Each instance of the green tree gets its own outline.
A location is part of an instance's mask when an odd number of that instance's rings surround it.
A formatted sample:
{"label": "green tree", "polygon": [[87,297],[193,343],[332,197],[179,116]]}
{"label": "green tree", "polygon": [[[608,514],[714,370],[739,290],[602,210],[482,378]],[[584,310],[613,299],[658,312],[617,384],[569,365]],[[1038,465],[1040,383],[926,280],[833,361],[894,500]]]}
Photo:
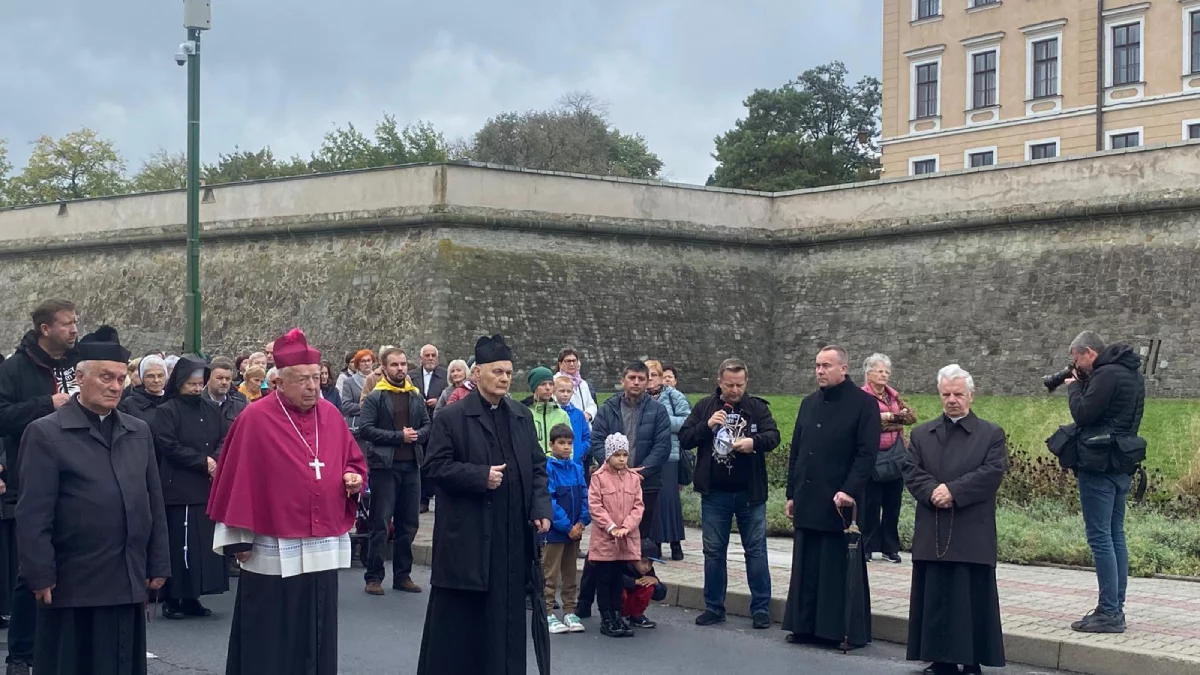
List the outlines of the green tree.
{"label": "green tree", "polygon": [[255,152],[241,150],[236,145],[233,153],[222,153],[218,155],[218,161],[214,164],[206,164],[202,172],[207,184],[219,184],[293,176],[312,173],[308,163],[298,156],[286,161],[277,160],[269,146]]}
{"label": "green tree", "polygon": [[465,155],[472,160],[538,169],[640,178],[656,178],[664,165],[660,158],[650,151],[644,138],[639,135],[627,135],[610,126],[605,106],[590,94],[574,93],[563,97],[555,108],[548,110],[532,110],[524,113],[506,112],[489,119],[475,135]]}
{"label": "green tree", "polygon": [[7,157],[7,147],[5,139],[0,139],[0,207],[9,205],[8,192],[8,175],[13,167]]}
{"label": "green tree", "polygon": [[37,203],[113,195],[125,192],[127,185],[124,177],[125,163],[110,141],[99,138],[95,131],[86,128],[66,134],[59,140],[44,135],[38,139],[23,172],[9,181],[8,191],[12,202],[19,204]]}
{"label": "green tree", "polygon": [[737,121],[734,129],[715,139],[716,149],[713,156],[719,163],[708,184],[723,187],[775,191],[816,187],[877,178],[879,173],[878,117],[881,100],[881,84],[875,77],[865,77],[853,86],[846,84],[847,70],[843,63],[835,61],[806,71],[794,80],[777,89],[757,89],[745,101],[747,117]]}
{"label": "green tree", "polygon": [[144,162],[142,168],[133,177],[130,184],[131,189],[136,192],[146,192],[186,188],[187,168],[187,159],[185,153],[181,152],[171,153],[164,149],[160,149]]}
{"label": "green tree", "polygon": [[448,154],[448,146],[443,135],[430,124],[423,122],[400,128],[393,115],[386,115],[376,126],[373,139],[368,137],[350,122],[345,129],[340,127],[326,133],[320,149],[313,154],[309,165],[314,172],[327,172],[399,165],[413,163],[446,161]]}

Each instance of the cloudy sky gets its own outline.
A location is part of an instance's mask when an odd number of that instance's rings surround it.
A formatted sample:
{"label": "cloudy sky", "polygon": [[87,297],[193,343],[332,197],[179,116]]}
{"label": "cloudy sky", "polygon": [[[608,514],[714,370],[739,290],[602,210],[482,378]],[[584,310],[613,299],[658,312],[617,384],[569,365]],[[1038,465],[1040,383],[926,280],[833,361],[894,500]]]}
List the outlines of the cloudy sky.
{"label": "cloudy sky", "polygon": [[[847,63],[852,77],[880,74],[880,0],[554,0],[409,2],[405,0],[213,0],[213,29],[203,35],[202,152],[207,161],[223,150],[271,146],[277,156],[308,155],[332,127],[349,121],[367,130],[387,111],[403,123],[428,119],[450,139],[471,134],[490,116],[502,111],[549,107],[566,91],[588,91],[607,102],[612,122],[624,132],[640,132],[665,162],[669,179],[701,184],[712,170],[712,140],[742,116],[742,99],[756,87],[777,87],[805,69],[837,58]],[[0,5],[0,131],[18,168],[24,163],[32,140],[88,126],[116,142],[133,172],[155,149],[182,150],[185,144],[186,75],[172,58],[184,36],[181,0],[1,0]]]}

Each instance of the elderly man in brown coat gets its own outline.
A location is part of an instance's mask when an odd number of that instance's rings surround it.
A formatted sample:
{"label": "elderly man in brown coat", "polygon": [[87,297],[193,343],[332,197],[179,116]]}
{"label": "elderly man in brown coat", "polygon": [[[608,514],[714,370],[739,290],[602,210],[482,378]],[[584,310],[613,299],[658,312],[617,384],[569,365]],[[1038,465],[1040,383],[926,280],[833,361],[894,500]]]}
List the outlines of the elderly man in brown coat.
{"label": "elderly man in brown coat", "polygon": [[923,671],[928,675],[946,675],[959,672],[981,673],[980,665],[1003,667],[1005,663],[995,568],[997,551],[996,530],[996,495],[1008,466],[1005,433],[1000,427],[977,417],[971,410],[975,386],[971,375],[956,364],[944,367],[936,376],[944,414],[915,428],[911,435],[911,451],[904,462],[904,481],[917,502],[912,558],[913,567],[907,659],[933,662]]}

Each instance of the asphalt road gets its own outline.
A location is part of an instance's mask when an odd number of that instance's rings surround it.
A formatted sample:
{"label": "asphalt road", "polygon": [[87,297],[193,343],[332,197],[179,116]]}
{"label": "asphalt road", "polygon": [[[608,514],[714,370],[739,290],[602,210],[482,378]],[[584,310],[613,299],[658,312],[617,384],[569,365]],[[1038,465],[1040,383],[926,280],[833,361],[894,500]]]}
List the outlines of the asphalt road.
{"label": "asphalt road", "polygon": [[[819,673],[833,675],[882,675],[919,673],[924,664],[905,662],[903,647],[880,642],[849,654],[787,644],[779,627],[761,631],[751,630],[748,619],[733,617],[723,625],[703,628],[694,625],[695,612],[671,607],[652,606],[648,614],[660,623],[657,629],[639,632],[636,638],[619,640],[599,635],[596,617],[586,621],[588,633],[551,636],[553,672],[568,675],[599,673],[632,673],[652,675],[747,672],[762,673]],[[376,598],[363,593],[361,567],[343,572],[340,580],[339,647],[342,675],[411,675],[415,670],[428,594],[413,595],[390,591],[390,577],[385,583],[389,595]],[[156,616],[148,627],[148,646],[155,658],[150,661],[150,675],[222,675],[234,592],[204,601],[215,612],[211,618],[173,621]],[[1050,671],[1011,666],[1002,670],[984,669],[999,675],[1031,675]],[[428,569],[417,568],[413,579],[425,587],[428,580]],[[464,648],[469,648],[473,626],[463,626]],[[532,652],[528,658],[529,673],[537,673]]]}

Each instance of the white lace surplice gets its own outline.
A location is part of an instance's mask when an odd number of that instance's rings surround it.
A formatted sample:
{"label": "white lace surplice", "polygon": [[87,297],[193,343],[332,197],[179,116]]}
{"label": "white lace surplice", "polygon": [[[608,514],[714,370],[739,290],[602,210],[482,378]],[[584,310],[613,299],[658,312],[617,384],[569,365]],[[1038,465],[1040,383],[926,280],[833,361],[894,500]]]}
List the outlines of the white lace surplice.
{"label": "white lace surplice", "polygon": [[214,529],[213,550],[217,553],[224,554],[224,546],[252,543],[252,555],[248,561],[241,564],[242,568],[253,573],[273,576],[290,577],[303,574],[351,567],[351,547],[349,535],[345,534],[338,537],[310,538],[278,538],[256,534],[248,530],[226,526],[218,521]]}

